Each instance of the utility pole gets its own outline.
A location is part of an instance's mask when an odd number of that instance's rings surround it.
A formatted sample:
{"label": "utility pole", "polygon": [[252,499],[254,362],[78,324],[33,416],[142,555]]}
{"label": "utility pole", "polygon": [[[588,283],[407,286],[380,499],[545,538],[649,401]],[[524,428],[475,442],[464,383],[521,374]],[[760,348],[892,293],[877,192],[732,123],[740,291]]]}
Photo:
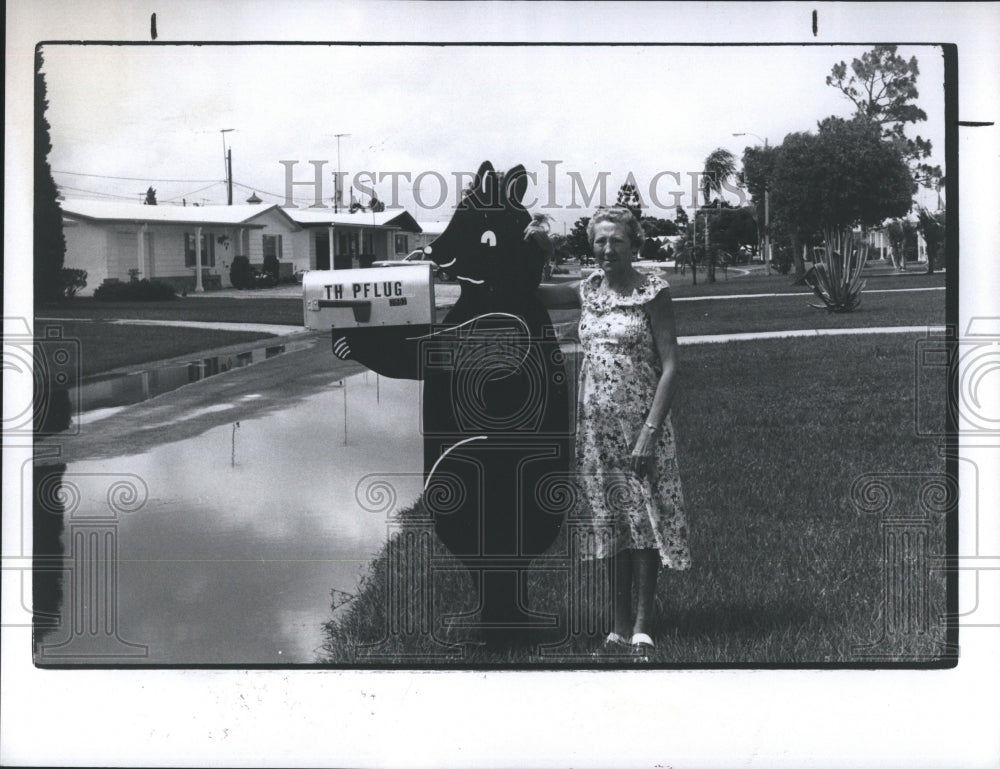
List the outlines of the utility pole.
{"label": "utility pole", "polygon": [[340,133],[334,135],[337,140],[337,156],[338,160],[337,167],[337,175],[335,179],[335,213],[339,213],[339,208],[342,203],[341,176],[341,165],[340,138],[351,135],[348,133]]}
{"label": "utility pole", "polygon": [[[769,186],[766,184],[764,192],[764,205],[765,209],[764,214],[764,258],[767,276],[771,274],[771,247],[769,221]],[[745,132],[747,133],[734,133],[733,137],[752,136],[763,142],[763,145],[766,153],[768,149],[768,141],[767,137],[761,137],[753,133]]]}
{"label": "utility pole", "polygon": [[232,167],[232,151],[229,147],[227,157],[227,198],[229,207],[233,205],[233,190]]}
{"label": "utility pole", "polygon": [[232,175],[231,150],[227,150],[225,134],[233,131],[237,129],[221,129],[224,152],[224,163],[226,175],[227,187],[227,200],[230,207],[233,203],[232,190]]}

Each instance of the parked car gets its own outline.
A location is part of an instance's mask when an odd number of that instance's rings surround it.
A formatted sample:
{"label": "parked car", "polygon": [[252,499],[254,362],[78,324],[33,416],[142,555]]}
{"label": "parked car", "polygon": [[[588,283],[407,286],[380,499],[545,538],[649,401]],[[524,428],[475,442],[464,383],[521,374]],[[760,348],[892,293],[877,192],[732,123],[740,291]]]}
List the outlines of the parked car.
{"label": "parked car", "polygon": [[423,250],[419,249],[409,253],[400,259],[379,260],[372,262],[371,267],[388,267],[397,266],[416,265],[429,263],[431,265],[432,273],[439,281],[448,281],[452,279],[451,275],[445,271],[440,269],[436,263],[424,254]]}

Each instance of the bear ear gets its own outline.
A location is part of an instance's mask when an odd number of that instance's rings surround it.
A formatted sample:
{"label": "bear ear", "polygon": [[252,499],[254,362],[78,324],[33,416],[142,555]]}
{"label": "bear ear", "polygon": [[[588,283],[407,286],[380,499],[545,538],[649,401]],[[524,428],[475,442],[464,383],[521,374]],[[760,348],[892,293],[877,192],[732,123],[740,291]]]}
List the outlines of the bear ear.
{"label": "bear ear", "polygon": [[527,188],[527,184],[528,180],[526,170],[523,165],[519,164],[511,169],[505,174],[503,194],[505,201],[520,206]]}
{"label": "bear ear", "polygon": [[480,166],[476,174],[474,188],[481,192],[485,190],[484,181],[491,175],[495,175],[495,170],[490,161],[486,160]]}

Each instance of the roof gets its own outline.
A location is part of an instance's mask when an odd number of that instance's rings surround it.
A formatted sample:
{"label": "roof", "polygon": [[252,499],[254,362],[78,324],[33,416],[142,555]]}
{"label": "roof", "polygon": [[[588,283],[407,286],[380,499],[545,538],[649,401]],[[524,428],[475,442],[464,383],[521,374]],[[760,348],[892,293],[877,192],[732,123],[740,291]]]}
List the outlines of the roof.
{"label": "roof", "polygon": [[354,213],[342,212],[334,213],[332,209],[324,208],[285,208],[284,211],[297,223],[304,226],[318,226],[353,225],[361,227],[370,226],[401,229],[413,232],[421,232],[420,224],[407,212],[396,209],[379,212],[361,211]]}
{"label": "roof", "polygon": [[277,204],[267,206],[243,204],[230,206],[220,205],[193,206],[159,205],[151,206],[137,203],[65,199],[58,202],[67,217],[98,221],[139,222],[148,223],[187,224],[264,227],[253,220],[273,211],[286,220],[294,230],[300,226]]}
{"label": "roof", "polygon": [[442,234],[449,224],[448,222],[433,222],[419,221],[418,224],[422,232],[428,234]]}

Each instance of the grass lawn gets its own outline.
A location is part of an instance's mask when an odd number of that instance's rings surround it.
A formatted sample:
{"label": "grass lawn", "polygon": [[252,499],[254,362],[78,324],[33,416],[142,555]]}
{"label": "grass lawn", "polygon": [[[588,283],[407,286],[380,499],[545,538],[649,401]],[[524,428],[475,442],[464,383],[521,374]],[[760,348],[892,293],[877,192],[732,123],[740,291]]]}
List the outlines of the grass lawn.
{"label": "grass lawn", "polygon": [[945,325],[945,292],[935,290],[898,293],[869,293],[863,296],[861,305],[851,313],[835,313],[809,306],[820,303],[816,296],[790,294],[778,297],[729,299],[705,301],[677,301],[673,303],[678,332],[682,336],[783,330],[934,325]]}
{"label": "grass lawn", "polygon": [[[692,285],[692,277],[689,269],[685,275],[667,268],[662,273],[671,285],[672,295],[676,297],[689,296],[731,295],[761,293],[802,293],[812,297],[812,293],[806,286],[793,284],[793,276],[773,273],[769,276],[759,272],[748,276],[739,276],[732,270],[728,278],[719,270],[716,283],[708,283],[705,272],[699,271],[697,285]],[[946,284],[946,275],[940,272],[930,275],[915,271],[904,273],[886,273],[871,269],[864,277],[867,282],[867,289],[876,290],[911,288],[942,287]]]}
{"label": "grass lawn", "polygon": [[[946,608],[943,573],[917,567],[905,592],[911,601],[924,601],[920,632],[899,633],[900,601],[889,586],[901,555],[887,546],[885,520],[864,507],[878,501],[878,493],[858,493],[854,484],[869,474],[879,475],[896,514],[904,513],[927,540],[919,558],[944,553],[944,513],[925,501],[927,475],[945,471],[934,440],[917,436],[914,426],[915,400],[945,408],[944,377],[922,379],[920,394],[914,391],[918,335],[873,335],[864,337],[771,340],[685,347],[682,351],[682,382],[673,411],[690,529],[693,569],[684,573],[662,572],[658,587],[652,665],[881,665],[886,659],[911,664],[940,659],[945,632],[936,619]],[[476,610],[473,582],[463,571],[445,571],[424,579],[430,549],[442,565],[449,560],[432,535],[405,548],[397,535],[373,562],[356,596],[335,604],[331,620],[325,626],[324,662],[352,666],[378,664],[551,666],[634,665],[635,661],[589,656],[601,637],[602,627],[571,636],[554,655],[539,657],[529,649],[490,651],[475,646],[475,632],[444,626],[443,615]],[[567,608],[587,586],[571,585],[564,540],[549,552],[568,566],[534,576],[529,596],[531,609],[558,615],[566,628]],[[466,645],[466,655],[447,662],[433,656],[447,649],[441,642]],[[858,648],[878,642],[880,657],[874,661]],[[388,633],[390,616],[396,628],[415,631]],[[913,569],[913,552],[902,560]],[[419,631],[423,620],[434,634]]]}
{"label": "grass lawn", "polygon": [[252,332],[217,331],[209,329],[169,326],[128,326],[104,322],[76,321],[64,320],[56,323],[36,322],[36,338],[44,338],[45,326],[61,326],[63,339],[79,340],[81,376],[87,377],[125,366],[142,364],[184,355],[196,356],[206,350],[265,339],[275,339],[274,335]]}
{"label": "grass lawn", "polygon": [[58,304],[36,308],[36,316],[46,318],[65,318],[94,320],[127,319],[168,320],[270,324],[303,326],[303,304],[300,298],[278,298],[244,299],[221,297],[178,298],[172,301],[148,302],[101,302],[89,297],[77,297]]}
{"label": "grass lawn", "polygon": [[[123,366],[139,364],[263,337],[245,336],[242,332],[212,331],[194,329],[114,326],[106,323],[78,323],[74,320],[141,319],[303,325],[302,301],[296,298],[251,298],[245,299],[200,297],[164,302],[105,303],[79,297],[58,305],[37,308],[38,318],[63,319],[64,335],[80,339],[84,351],[84,376]],[[819,301],[811,294],[791,285],[787,275],[755,276],[690,286],[668,274],[675,298],[754,293],[783,293],[787,296],[675,302],[678,334],[688,336],[794,329],[937,325],[944,324],[945,292],[868,293],[855,313],[835,314],[808,306]],[[925,288],[945,285],[943,274],[875,277],[869,281],[869,288]],[[554,323],[575,322],[579,314],[574,311],[552,311]],[[52,323],[37,321],[38,327]]]}

